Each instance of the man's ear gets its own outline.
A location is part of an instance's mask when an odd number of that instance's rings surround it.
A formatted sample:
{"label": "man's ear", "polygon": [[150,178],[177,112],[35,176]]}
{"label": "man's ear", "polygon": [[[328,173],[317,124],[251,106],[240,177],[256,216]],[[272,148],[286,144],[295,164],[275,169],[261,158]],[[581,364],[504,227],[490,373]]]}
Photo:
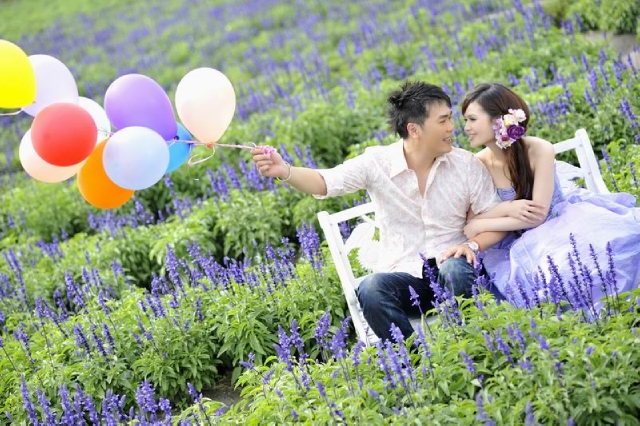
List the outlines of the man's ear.
{"label": "man's ear", "polygon": [[409,137],[412,138],[417,138],[419,135],[419,126],[415,123],[408,123],[407,125],[407,129]]}

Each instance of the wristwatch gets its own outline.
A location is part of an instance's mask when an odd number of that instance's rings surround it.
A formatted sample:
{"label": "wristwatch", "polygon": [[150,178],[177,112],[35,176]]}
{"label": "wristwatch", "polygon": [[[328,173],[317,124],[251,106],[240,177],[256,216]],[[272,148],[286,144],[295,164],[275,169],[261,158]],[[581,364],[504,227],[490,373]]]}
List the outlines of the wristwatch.
{"label": "wristwatch", "polygon": [[476,254],[477,254],[479,250],[479,246],[477,242],[473,241],[467,241],[463,244],[465,244]]}

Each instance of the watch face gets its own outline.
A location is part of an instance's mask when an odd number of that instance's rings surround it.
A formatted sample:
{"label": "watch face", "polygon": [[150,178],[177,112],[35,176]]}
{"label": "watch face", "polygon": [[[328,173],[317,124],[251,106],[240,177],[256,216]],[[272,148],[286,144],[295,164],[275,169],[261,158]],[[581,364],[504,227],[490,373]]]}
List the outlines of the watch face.
{"label": "watch face", "polygon": [[479,249],[479,247],[477,243],[473,241],[469,241],[464,244],[466,244],[475,252],[477,252]]}

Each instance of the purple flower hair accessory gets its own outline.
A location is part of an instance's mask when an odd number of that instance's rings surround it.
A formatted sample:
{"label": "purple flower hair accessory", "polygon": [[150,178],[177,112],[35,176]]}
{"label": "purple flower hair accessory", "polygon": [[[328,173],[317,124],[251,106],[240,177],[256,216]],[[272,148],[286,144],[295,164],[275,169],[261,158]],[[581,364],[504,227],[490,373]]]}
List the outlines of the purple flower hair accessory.
{"label": "purple flower hair accessory", "polygon": [[492,126],[494,130],[496,138],[496,143],[500,148],[505,149],[512,145],[512,144],[525,135],[525,128],[519,124],[527,119],[526,115],[522,109],[509,109],[507,114],[495,120],[495,124]]}

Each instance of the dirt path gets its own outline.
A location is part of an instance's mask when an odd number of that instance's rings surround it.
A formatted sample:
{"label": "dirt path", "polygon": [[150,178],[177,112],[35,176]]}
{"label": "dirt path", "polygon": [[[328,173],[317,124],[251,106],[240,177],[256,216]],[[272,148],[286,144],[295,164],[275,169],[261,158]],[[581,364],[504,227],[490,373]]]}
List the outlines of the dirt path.
{"label": "dirt path", "polygon": [[588,40],[599,41],[606,38],[614,49],[621,53],[626,63],[626,55],[630,56],[633,64],[636,69],[640,67],[640,45],[636,35],[631,34],[615,35],[606,34],[601,31],[590,31],[584,34],[584,35]]}
{"label": "dirt path", "polygon": [[230,407],[241,399],[240,394],[240,389],[235,389],[231,383],[231,371],[223,376],[215,387],[211,389],[203,390],[203,396],[212,400],[221,402],[228,407]]}

